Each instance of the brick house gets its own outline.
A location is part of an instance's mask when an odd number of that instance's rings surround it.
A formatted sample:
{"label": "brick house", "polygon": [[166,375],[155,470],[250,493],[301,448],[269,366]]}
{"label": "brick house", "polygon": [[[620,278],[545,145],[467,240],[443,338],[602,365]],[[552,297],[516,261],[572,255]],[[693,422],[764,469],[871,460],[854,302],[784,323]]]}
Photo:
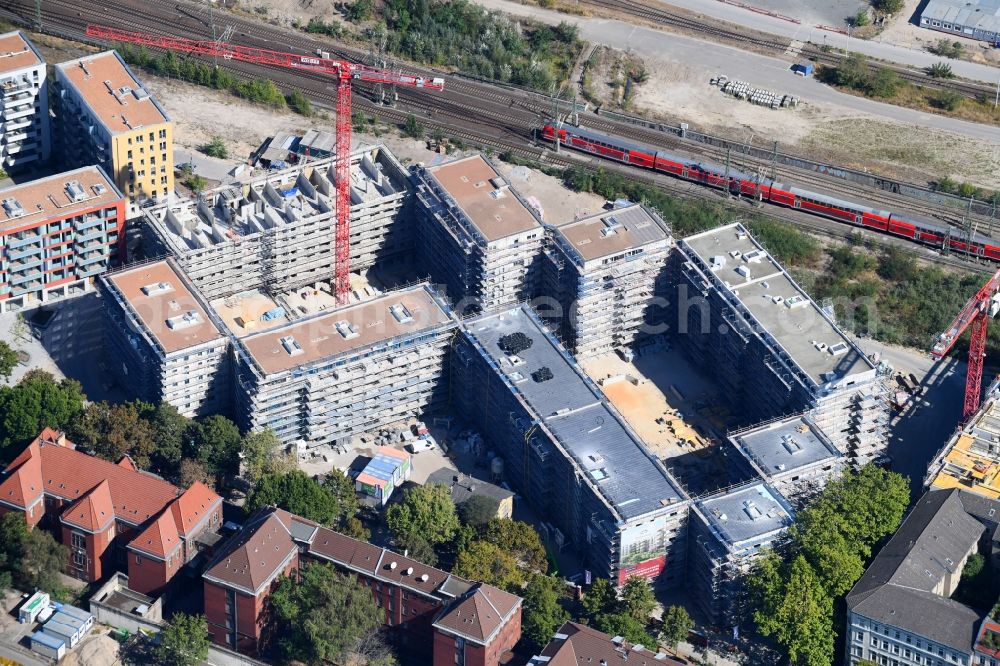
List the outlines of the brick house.
{"label": "brick house", "polygon": [[430,655],[435,666],[463,663],[469,666],[496,666],[521,636],[521,598],[489,585],[467,581],[404,556],[336,532],[279,509],[267,508],[259,510],[232,540],[221,547],[204,574],[206,616],[213,642],[247,654],[256,655],[269,641],[266,604],[268,594],[281,575],[288,575],[309,562],[328,562],[341,571],[353,573],[369,588],[385,613],[385,625],[394,628],[401,643],[408,651]]}
{"label": "brick house", "polygon": [[130,589],[152,595],[160,593],[183,565],[193,560],[199,553],[198,539],[203,533],[217,530],[221,522],[222,499],[199,481],[185,491],[154,475],[140,471],[127,456],[117,464],[82,453],[61,433],[47,428],[4,470],[0,484],[0,515],[16,511],[24,515],[29,527],[41,526],[51,531],[70,552],[66,573],[82,580],[97,581],[116,568],[128,571]]}

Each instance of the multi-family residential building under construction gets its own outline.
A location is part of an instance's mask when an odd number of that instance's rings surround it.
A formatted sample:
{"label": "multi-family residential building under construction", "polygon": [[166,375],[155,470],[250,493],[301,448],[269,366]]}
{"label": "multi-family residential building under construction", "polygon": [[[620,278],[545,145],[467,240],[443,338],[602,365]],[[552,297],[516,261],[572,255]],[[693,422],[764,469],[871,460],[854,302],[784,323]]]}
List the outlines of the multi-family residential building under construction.
{"label": "multi-family residential building under construction", "polygon": [[[144,223],[146,250],[170,257],[110,273],[101,280],[113,374],[147,400],[168,400],[186,414],[231,413],[245,430],[271,428],[286,446],[348,445],[353,438],[425,413],[456,417],[482,434],[486,447],[504,462],[503,479],[544,516],[552,544],[577,550],[589,571],[621,581],[635,573],[675,585],[695,572],[708,597],[704,609],[724,623],[739,610],[740,576],[762,547],[780,540],[798,507],[845,468],[881,459],[887,404],[878,370],[741,225],[730,225],[674,242],[668,225],[644,205],[626,206],[575,220],[547,223],[494,164],[479,155],[406,171],[384,147],[358,149],[352,156],[352,289],[349,303],[339,305],[331,292],[334,182],[330,159],[319,160],[204,193],[197,201],[170,202],[147,210]],[[617,352],[624,358],[674,344],[719,385],[739,428],[717,442],[738,466],[741,486],[694,499],[575,360]],[[564,322],[552,318],[551,304],[575,314]]]}

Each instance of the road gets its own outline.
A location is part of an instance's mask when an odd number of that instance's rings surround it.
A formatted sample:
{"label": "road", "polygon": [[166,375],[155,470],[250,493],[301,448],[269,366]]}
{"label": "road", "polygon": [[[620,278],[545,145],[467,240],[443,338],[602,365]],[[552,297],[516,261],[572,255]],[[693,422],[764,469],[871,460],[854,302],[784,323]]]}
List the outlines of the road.
{"label": "road", "polygon": [[736,48],[610,19],[573,16],[505,0],[476,0],[477,4],[516,15],[528,17],[554,25],[564,21],[578,26],[582,39],[635,53],[647,60],[673,61],[704,70],[706,87],[711,76],[724,73],[731,78],[745,80],[753,85],[795,95],[805,102],[830,104],[855,111],[922,127],[953,132],[983,141],[1000,142],[1000,128],[978,124],[887,104],[840,92],[813,79],[792,75],[789,61],[750,53]]}
{"label": "road", "polygon": [[[661,4],[674,6],[756,30],[816,44],[824,44],[841,49],[858,51],[874,58],[924,68],[941,61],[941,57],[926,52],[877,41],[854,39],[840,33],[820,29],[812,25],[796,24],[784,20],[713,0],[670,0]],[[996,84],[1000,78],[1000,69],[991,66],[959,60],[948,60],[955,74],[960,77]],[[928,30],[928,35],[936,34]]]}

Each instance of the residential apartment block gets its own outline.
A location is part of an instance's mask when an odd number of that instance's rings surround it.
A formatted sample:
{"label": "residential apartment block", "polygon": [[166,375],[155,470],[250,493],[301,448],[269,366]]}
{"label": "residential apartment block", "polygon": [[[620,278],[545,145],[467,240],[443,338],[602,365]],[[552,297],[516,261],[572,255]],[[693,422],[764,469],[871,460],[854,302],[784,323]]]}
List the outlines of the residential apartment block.
{"label": "residential apartment block", "polygon": [[[151,208],[145,212],[145,239],[150,254],[171,253],[190,278],[210,300],[240,291],[260,289],[274,293],[332,279],[334,224],[334,158],[328,158],[301,166],[269,173],[242,186],[230,186],[204,193],[198,201],[184,200]],[[352,155],[351,186],[351,271],[361,272],[375,264],[404,261],[413,250],[412,224],[407,223],[412,211],[412,188],[401,164],[382,145],[356,150]]]}
{"label": "residential apartment block", "polygon": [[171,258],[106,274],[100,278],[106,334],[105,341],[106,363],[113,377],[135,397],[151,403],[168,402],[188,417],[227,412],[231,403],[231,369],[228,337]]}
{"label": "residential apartment block", "polygon": [[830,441],[826,434],[806,416],[799,415],[762,424],[730,433],[729,440],[738,453],[732,460],[741,477],[750,476],[761,478],[797,507],[822,491],[827,482],[840,476],[845,468],[845,457]]}
{"label": "residential apartment block", "polygon": [[676,296],[670,299],[676,309],[676,339],[697,367],[716,380],[731,405],[739,409],[746,423],[754,423],[804,411],[854,466],[884,459],[887,442],[888,402],[884,398],[886,387],[875,366],[749,233],[741,224],[731,224],[680,240],[673,261]]}
{"label": "residential apartment block", "polygon": [[166,113],[115,51],[108,51],[61,63],[55,66],[57,125],[59,129],[61,158],[68,163],[77,165],[96,164],[102,167],[132,204],[141,204],[150,200],[162,201],[172,196],[174,190],[172,124]]}
{"label": "residential apartment block", "polygon": [[333,442],[356,433],[364,433],[422,413],[446,400],[445,364],[457,323],[446,303],[429,285],[421,285],[389,293],[363,303],[327,310],[240,337],[235,344],[236,418],[243,429],[272,429],[286,446],[303,442],[308,445]]}
{"label": "residential apartment block", "polygon": [[116,464],[77,451],[64,434],[47,428],[5,468],[0,484],[0,515],[15,512],[23,514],[30,528],[39,527],[53,532],[58,540],[69,549],[68,574],[86,581],[99,580],[115,569],[128,570],[130,588],[143,594],[157,594],[164,590],[181,568],[197,559],[201,549],[199,541],[206,534],[217,531],[221,525],[222,499],[199,481],[184,491],[153,475],[139,471],[128,457]]}
{"label": "residential apartment block", "polygon": [[417,203],[417,263],[428,271],[432,280],[446,286],[447,295],[459,313],[487,311],[534,296],[539,274],[544,230],[534,209],[523,200],[494,166],[480,154],[436,166],[419,168],[414,173]]}
{"label": "residential apartment block", "polygon": [[9,187],[0,192],[0,311],[11,311],[90,289],[95,277],[125,260],[125,202],[122,194],[99,167],[90,166]]}
{"label": "residential apartment block", "polygon": [[926,488],[933,490],[957,488],[991,499],[1000,499],[1000,380],[995,380],[987,389],[982,405],[963,427],[958,429],[930,463],[924,482]]}
{"label": "residential apartment block", "polygon": [[538,513],[545,517],[548,536],[556,545],[577,548],[587,569],[620,583],[633,574],[657,580],[666,585],[677,585],[683,580],[689,499],[656,457],[651,454],[592,381],[546,329],[537,315],[525,305],[513,309],[467,320],[454,346],[451,396],[455,410],[485,438],[487,444],[503,459],[506,478]]}
{"label": "residential apartment block", "polygon": [[674,243],[668,228],[655,212],[640,204],[605,212],[554,227],[546,256],[549,260],[543,293],[558,299],[560,305],[556,325],[567,345],[578,359],[618,350],[630,350],[642,339],[652,340],[664,336],[666,321],[665,299],[668,295],[666,258]]}
{"label": "residential apartment block", "polygon": [[6,172],[26,168],[34,168],[49,160],[51,147],[50,126],[46,65],[40,53],[23,32],[17,31],[0,35],[0,165]]}
{"label": "residential apartment block", "polygon": [[776,546],[794,521],[793,507],[777,492],[762,482],[753,482],[742,487],[696,500],[692,505],[688,540],[690,545],[688,582],[692,598],[715,625],[729,628],[745,620],[749,605],[743,583],[744,578],[763,550]]}
{"label": "residential apartment block", "polygon": [[951,598],[959,584],[965,563],[973,553],[984,554],[990,567],[997,567],[996,553],[1000,551],[1000,537],[997,533],[1000,502],[960,490],[929,491],[918,501],[896,533],[882,549],[846,598],[847,616],[845,636],[847,663],[852,666],[864,659],[883,665],[918,666],[994,666],[998,656],[995,650],[982,643],[985,633],[1000,633],[1000,626],[990,617]]}
{"label": "residential apartment block", "polygon": [[204,574],[204,606],[212,641],[244,654],[255,655],[274,638],[265,614],[267,597],[279,578],[314,562],[330,564],[340,571],[356,575],[360,583],[366,585],[385,612],[385,624],[396,635],[403,650],[424,657],[421,662],[439,666],[497,666],[521,636],[521,598],[488,585],[468,581],[423,564],[411,558],[338,533],[279,509],[264,508],[252,516],[233,540],[221,545],[218,553]]}

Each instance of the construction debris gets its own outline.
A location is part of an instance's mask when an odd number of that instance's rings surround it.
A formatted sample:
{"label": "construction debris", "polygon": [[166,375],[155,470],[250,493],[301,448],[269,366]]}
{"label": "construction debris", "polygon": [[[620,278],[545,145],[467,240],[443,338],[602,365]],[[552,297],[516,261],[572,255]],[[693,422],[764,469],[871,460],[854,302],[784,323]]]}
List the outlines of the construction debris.
{"label": "construction debris", "polygon": [[718,87],[725,93],[758,105],[769,107],[773,109],[795,107],[798,103],[798,98],[790,95],[785,95],[753,87],[749,83],[738,80],[730,80],[724,74],[710,80],[710,84]]}

